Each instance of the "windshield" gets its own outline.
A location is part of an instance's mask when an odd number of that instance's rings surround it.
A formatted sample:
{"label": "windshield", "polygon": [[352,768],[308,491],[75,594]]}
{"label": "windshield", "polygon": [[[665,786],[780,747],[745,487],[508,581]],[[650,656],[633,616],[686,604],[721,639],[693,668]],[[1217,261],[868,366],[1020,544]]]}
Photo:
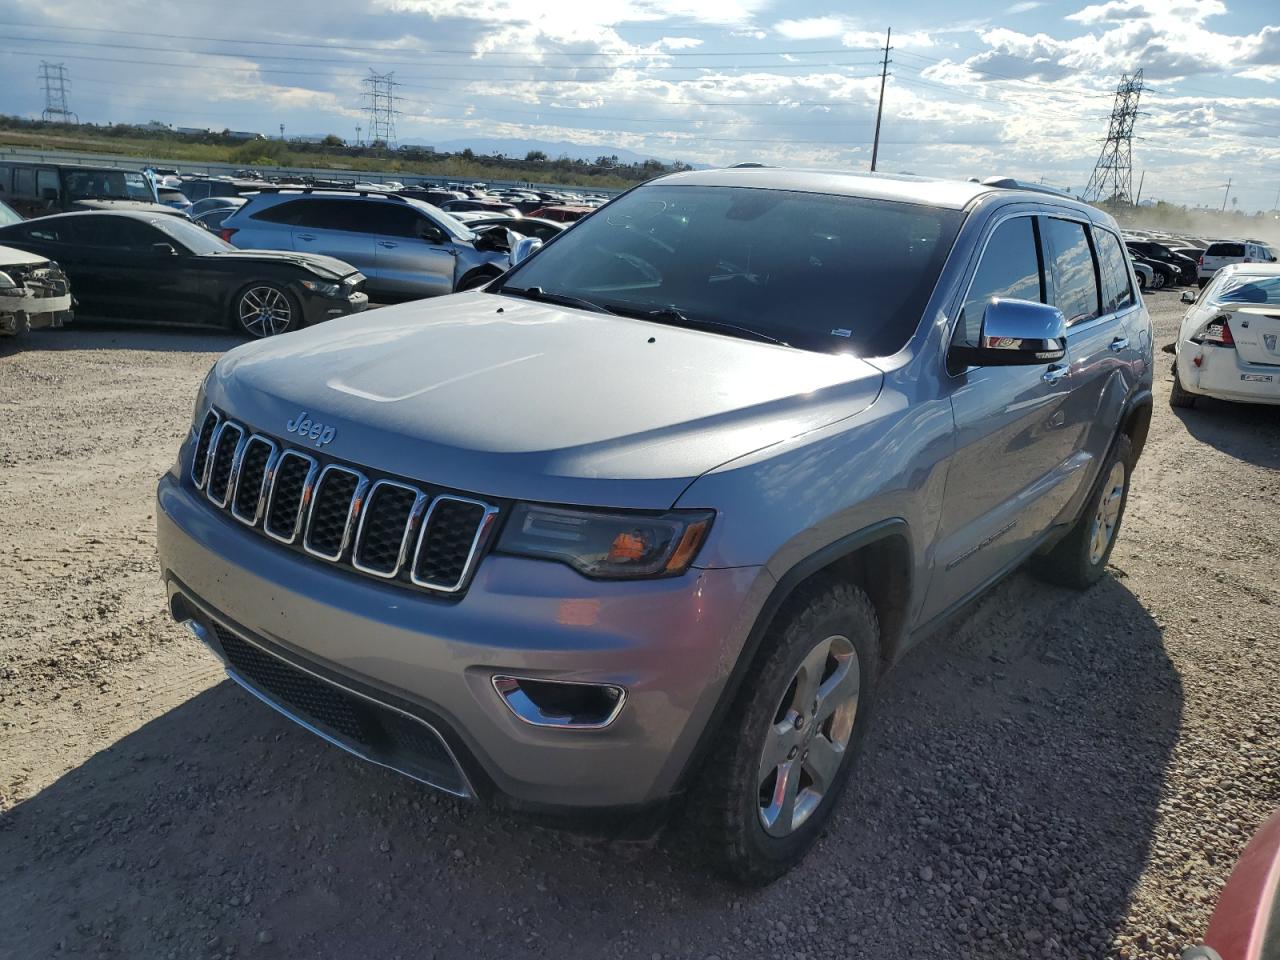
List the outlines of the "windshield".
{"label": "windshield", "polygon": [[73,201],[95,199],[134,200],[156,203],[157,198],[150,180],[141,173],[118,170],[63,171],[65,187],[68,198]]}
{"label": "windshield", "polygon": [[615,312],[760,339],[771,339],[812,351],[882,356],[901,349],[916,329],[962,218],[961,211],[854,197],[738,187],[658,185],[636,189],[579,224],[509,276],[497,292],[537,289],[538,294],[585,301]]}
{"label": "windshield", "polygon": [[1280,305],[1280,276],[1261,277],[1236,275],[1226,281],[1223,288],[1214,298],[1221,303],[1250,303],[1268,305]]}
{"label": "windshield", "polygon": [[0,201],[0,226],[5,226],[20,222],[23,218],[4,202]]}
{"label": "windshield", "polygon": [[224,252],[236,249],[216,235],[188,221],[174,217],[162,217],[152,222],[152,225],[195,254],[199,255]]}

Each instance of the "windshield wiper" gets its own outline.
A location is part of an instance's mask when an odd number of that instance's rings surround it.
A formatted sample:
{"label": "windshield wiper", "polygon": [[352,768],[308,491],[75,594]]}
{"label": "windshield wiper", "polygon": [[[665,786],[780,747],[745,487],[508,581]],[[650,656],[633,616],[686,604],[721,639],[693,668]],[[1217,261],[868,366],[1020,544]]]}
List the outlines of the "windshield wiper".
{"label": "windshield wiper", "polygon": [[643,319],[648,319],[696,329],[721,330],[747,338],[789,347],[790,343],[758,330],[723,321],[690,317],[674,306],[669,305],[657,308],[627,310],[615,308],[618,313]]}
{"label": "windshield wiper", "polygon": [[537,301],[573,307],[593,312],[610,314],[614,312],[607,307],[589,300],[568,295],[547,292],[537,286],[533,286],[525,288],[513,288],[504,286],[498,292],[518,296]]}

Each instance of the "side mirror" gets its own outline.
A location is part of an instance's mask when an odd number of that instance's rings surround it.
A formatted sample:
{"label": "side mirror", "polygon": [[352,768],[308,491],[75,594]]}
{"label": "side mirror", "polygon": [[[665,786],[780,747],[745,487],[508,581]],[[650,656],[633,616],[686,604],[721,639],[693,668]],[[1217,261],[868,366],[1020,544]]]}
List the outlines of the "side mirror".
{"label": "side mirror", "polygon": [[1181,295],[1180,299],[1182,303],[1193,304],[1197,302],[1197,297],[1196,293],[1190,290],[1184,290]]}
{"label": "side mirror", "polygon": [[177,252],[173,245],[166,243],[153,243],[150,248],[152,254],[158,256],[175,256]]}
{"label": "side mirror", "polygon": [[510,267],[514,267],[538,251],[543,245],[543,241],[535,237],[520,236],[511,246],[509,256]]}
{"label": "side mirror", "polygon": [[951,353],[957,361],[968,365],[987,366],[1038,365],[1060,361],[1066,355],[1066,320],[1060,310],[1054,306],[1025,300],[993,298],[985,308],[978,346],[961,345],[953,346]]}
{"label": "side mirror", "polygon": [[417,228],[417,234],[419,238],[426,242],[434,244],[441,244],[445,242],[446,238],[443,232],[433,225],[425,221],[419,221]]}

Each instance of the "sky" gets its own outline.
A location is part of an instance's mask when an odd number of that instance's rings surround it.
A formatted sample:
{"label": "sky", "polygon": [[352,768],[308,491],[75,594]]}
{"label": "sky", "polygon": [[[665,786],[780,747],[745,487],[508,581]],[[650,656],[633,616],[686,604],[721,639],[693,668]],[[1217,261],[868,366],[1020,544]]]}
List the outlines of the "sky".
{"label": "sky", "polygon": [[70,107],[84,122],[165,122],[172,125],[295,134],[369,135],[363,80],[371,70],[395,73],[398,141],[431,144],[478,138],[522,141],[566,141],[705,165],[752,161],[793,166],[866,170],[870,162],[885,32],[892,27],[879,160],[881,171],[952,177],[1008,175],[1080,191],[1093,171],[1121,75],[1142,68],[1145,84],[1134,144],[1134,188],[1142,178],[1142,198],[1220,207],[1229,181],[1240,210],[1272,209],[1280,195],[1280,4],[1274,0],[917,0],[909,4],[875,0],[590,0],[191,0],[0,0],[0,113],[38,116],[45,103],[37,74],[41,60],[67,65]]}

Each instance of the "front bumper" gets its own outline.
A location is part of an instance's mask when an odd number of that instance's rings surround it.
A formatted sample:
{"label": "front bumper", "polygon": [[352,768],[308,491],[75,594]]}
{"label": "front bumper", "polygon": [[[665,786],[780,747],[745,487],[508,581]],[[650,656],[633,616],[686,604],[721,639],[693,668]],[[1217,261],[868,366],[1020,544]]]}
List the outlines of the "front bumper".
{"label": "front bumper", "polygon": [[[692,571],[682,578],[621,583],[592,581],[559,564],[491,554],[483,561],[464,598],[443,600],[363,577],[284,549],[220,514],[170,473],[159,484],[157,520],[160,561],[176,616],[187,620],[191,608],[307,671],[423,720],[439,733],[463,773],[469,793],[522,807],[564,809],[630,808],[655,804],[676,791],[687,760],[709,719],[772,582],[760,568]],[[614,722],[602,729],[545,728],[527,725],[504,705],[491,680],[500,674],[618,685],[626,690],[626,704]]]}
{"label": "front bumper", "polygon": [[1175,361],[1183,388],[1192,393],[1231,401],[1275,405],[1280,405],[1280,367],[1248,363],[1241,359],[1237,349],[1183,340],[1179,344]]}
{"label": "front bumper", "polygon": [[322,322],[326,320],[363,312],[369,308],[369,297],[364,291],[354,291],[344,296],[336,297],[328,297],[310,294],[303,298],[303,311],[308,325]]}
{"label": "front bumper", "polygon": [[0,293],[0,332],[6,332],[4,328],[14,325],[4,323],[5,318],[26,318],[31,329],[60,326],[72,318],[72,298],[65,279],[33,280],[18,288],[14,294]]}

